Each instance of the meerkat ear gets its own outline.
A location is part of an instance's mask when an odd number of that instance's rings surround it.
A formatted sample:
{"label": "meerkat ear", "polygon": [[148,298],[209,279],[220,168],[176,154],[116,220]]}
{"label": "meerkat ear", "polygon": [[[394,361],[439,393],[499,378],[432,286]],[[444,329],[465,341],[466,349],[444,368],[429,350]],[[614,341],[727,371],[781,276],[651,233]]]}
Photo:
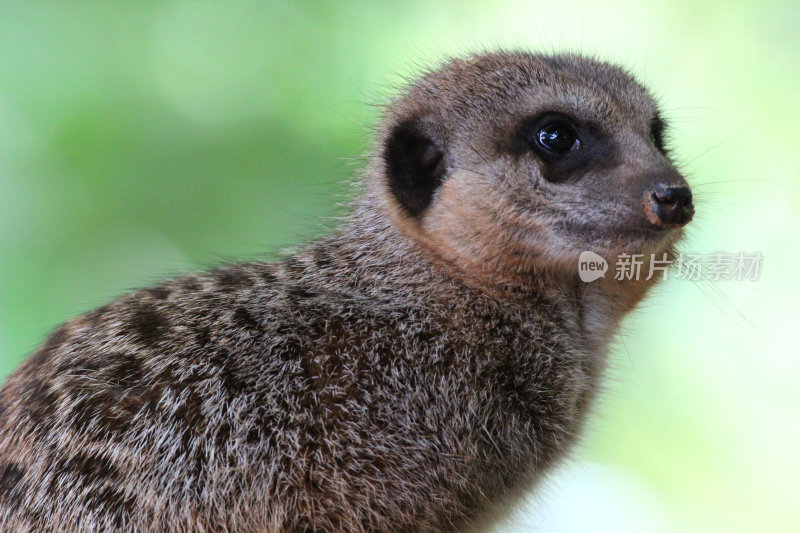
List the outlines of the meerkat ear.
{"label": "meerkat ear", "polygon": [[413,216],[418,216],[430,205],[435,191],[442,182],[446,172],[444,152],[441,141],[437,139],[436,127],[418,120],[407,120],[399,124],[392,129],[385,144],[383,155],[386,167],[389,188],[400,204]]}

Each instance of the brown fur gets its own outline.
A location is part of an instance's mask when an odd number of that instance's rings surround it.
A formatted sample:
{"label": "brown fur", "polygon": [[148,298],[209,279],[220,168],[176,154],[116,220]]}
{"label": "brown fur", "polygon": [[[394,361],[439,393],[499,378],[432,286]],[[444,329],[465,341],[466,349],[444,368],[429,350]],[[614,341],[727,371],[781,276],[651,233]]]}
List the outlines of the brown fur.
{"label": "brown fur", "polygon": [[[652,231],[639,199],[651,175],[681,177],[650,141],[648,126],[657,109],[648,93],[620,68],[581,57],[500,53],[455,60],[425,75],[387,109],[353,214],[338,232],[277,263],[248,263],[179,278],[129,295],[64,325],[10,377],[0,393],[0,529],[4,531],[450,531],[470,527],[538,480],[575,442],[600,383],[609,344],[620,319],[641,300],[655,281],[615,282],[612,275],[588,285],[577,279],[577,255],[588,248],[612,259],[617,253],[671,252],[681,230]],[[518,119],[544,111],[557,111],[597,123],[612,147],[559,183],[545,180],[543,163],[533,155],[508,149]],[[443,178],[426,207],[414,215],[392,194],[384,148],[401,124],[412,119],[442,153]]]}

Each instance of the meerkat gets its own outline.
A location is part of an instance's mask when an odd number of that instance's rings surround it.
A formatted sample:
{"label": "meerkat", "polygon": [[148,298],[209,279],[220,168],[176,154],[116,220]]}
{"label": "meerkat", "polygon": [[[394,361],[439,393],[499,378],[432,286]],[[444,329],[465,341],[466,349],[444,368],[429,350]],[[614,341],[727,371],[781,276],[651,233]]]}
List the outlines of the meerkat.
{"label": "meerkat", "polygon": [[386,108],[351,213],[337,231],[277,261],[236,264],[178,278],[128,295],[62,325],[12,374],[0,391],[0,531],[203,531],[258,532],[457,531],[472,528],[535,483],[573,447],[600,386],[609,346],[619,323],[659,278],[620,281],[610,275],[588,284],[578,278],[578,255],[588,249],[612,261],[621,254],[671,255],[694,210],[689,186],[664,150],[664,121],[651,94],[622,68],[578,55],[498,52],[453,59],[423,74]]}

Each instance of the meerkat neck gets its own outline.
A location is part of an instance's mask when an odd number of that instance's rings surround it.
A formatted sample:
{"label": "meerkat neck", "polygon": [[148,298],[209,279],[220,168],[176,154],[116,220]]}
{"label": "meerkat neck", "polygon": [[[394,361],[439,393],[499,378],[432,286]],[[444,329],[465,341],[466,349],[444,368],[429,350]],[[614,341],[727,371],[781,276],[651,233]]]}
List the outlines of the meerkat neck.
{"label": "meerkat neck", "polygon": [[518,308],[522,310],[544,300],[556,305],[573,309],[577,326],[596,350],[604,351],[618,331],[620,322],[647,292],[654,282],[622,284],[613,280],[602,280],[590,284],[580,281],[577,271],[567,272],[553,268],[512,272],[493,271],[476,265],[453,264],[406,235],[382,213],[373,198],[359,203],[340,232],[334,238],[338,253],[347,258],[353,267],[347,273],[358,278],[353,281],[372,296],[394,298],[402,297],[407,302],[435,299],[440,302],[464,300],[465,294],[496,302],[498,306],[508,310]]}
{"label": "meerkat neck", "polygon": [[480,295],[504,305],[528,305],[539,297],[545,297],[550,300],[561,300],[566,294],[574,294],[577,275],[569,275],[543,269],[537,272],[511,273],[493,270],[478,264],[456,264],[408,236],[375,206],[379,204],[373,199],[367,199],[359,203],[342,230],[335,239],[341,252],[351,260],[363,281],[373,277],[380,282],[380,286],[402,291],[406,294],[420,292],[441,297],[463,297],[463,291],[467,290],[474,296]]}

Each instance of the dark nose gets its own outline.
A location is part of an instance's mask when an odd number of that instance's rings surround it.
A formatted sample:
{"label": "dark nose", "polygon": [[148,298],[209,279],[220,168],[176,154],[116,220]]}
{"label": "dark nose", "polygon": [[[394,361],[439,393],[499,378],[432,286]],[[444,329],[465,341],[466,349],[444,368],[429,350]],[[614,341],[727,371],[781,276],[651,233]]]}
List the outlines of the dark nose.
{"label": "dark nose", "polygon": [[685,185],[677,185],[657,184],[645,194],[645,210],[649,220],[653,225],[669,228],[682,227],[690,221],[694,214],[694,207],[692,201],[692,194],[690,188]]}

